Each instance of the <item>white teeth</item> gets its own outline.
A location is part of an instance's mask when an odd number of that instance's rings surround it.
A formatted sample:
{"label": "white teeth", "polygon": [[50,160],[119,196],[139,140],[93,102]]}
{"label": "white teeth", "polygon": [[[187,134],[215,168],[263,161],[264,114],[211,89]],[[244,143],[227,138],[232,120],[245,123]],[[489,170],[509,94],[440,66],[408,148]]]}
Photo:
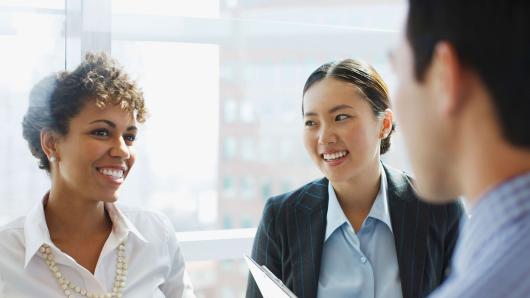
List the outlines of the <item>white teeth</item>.
{"label": "white teeth", "polygon": [[341,151],[339,152],[328,154],[327,153],[323,154],[323,156],[326,161],[339,159],[347,154],[347,151]]}
{"label": "white teeth", "polygon": [[98,170],[100,171],[99,172],[103,174],[111,177],[115,179],[118,179],[123,177],[124,171],[122,170],[116,169],[102,168]]}

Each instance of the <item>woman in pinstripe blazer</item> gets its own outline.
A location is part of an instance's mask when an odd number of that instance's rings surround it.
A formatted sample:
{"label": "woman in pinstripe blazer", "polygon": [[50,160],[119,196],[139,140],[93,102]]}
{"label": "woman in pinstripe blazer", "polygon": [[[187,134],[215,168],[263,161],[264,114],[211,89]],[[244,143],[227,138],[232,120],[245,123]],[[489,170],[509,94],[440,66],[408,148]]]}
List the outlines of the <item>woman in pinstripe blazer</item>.
{"label": "woman in pinstripe blazer", "polygon": [[[303,91],[304,143],[311,158],[323,173],[326,178],[311,182],[294,191],[271,198],[267,201],[255,239],[252,254],[257,263],[265,265],[299,297],[367,297],[371,298],[404,297],[425,297],[444,280],[457,236],[462,207],[456,203],[435,206],[419,201],[414,191],[411,178],[402,172],[382,164],[379,157],[390,148],[390,136],[394,129],[386,85],[376,71],[370,66],[351,58],[322,65],[309,76]],[[250,276],[247,289],[247,297],[262,297],[254,281]]]}

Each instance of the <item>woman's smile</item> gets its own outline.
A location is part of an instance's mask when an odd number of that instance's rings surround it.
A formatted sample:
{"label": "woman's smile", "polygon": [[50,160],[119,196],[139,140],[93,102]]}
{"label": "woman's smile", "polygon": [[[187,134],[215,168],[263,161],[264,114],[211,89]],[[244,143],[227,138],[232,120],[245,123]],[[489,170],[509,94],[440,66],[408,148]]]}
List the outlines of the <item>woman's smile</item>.
{"label": "woman's smile", "polygon": [[349,154],[349,150],[340,150],[342,151],[328,152],[320,154],[321,158],[327,165],[332,166],[337,166],[343,163],[347,158]]}

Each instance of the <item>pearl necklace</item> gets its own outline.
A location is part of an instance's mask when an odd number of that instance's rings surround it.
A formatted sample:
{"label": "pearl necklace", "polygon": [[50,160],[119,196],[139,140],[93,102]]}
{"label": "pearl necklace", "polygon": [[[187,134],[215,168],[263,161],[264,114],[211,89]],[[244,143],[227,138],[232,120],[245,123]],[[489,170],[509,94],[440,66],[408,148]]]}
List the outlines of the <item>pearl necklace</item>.
{"label": "pearl necklace", "polygon": [[42,245],[39,250],[46,262],[50,271],[57,281],[58,282],[66,297],[73,298],[75,294],[90,298],[118,298],[122,297],[122,291],[125,286],[125,282],[127,278],[127,271],[128,267],[125,252],[125,247],[127,239],[126,239],[121,243],[119,244],[117,254],[116,274],[113,288],[111,293],[99,294],[89,292],[85,289],[81,288],[70,281],[59,271],[49,245],[45,244]]}

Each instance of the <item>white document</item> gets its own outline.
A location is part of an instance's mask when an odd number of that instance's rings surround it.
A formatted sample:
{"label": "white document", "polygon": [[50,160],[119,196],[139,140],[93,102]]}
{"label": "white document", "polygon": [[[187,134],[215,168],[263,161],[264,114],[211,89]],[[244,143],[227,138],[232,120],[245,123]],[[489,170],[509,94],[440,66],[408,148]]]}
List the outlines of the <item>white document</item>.
{"label": "white document", "polygon": [[269,270],[265,266],[261,266],[255,262],[251,257],[245,256],[245,260],[254,279],[261,293],[264,298],[297,298],[281,281]]}

